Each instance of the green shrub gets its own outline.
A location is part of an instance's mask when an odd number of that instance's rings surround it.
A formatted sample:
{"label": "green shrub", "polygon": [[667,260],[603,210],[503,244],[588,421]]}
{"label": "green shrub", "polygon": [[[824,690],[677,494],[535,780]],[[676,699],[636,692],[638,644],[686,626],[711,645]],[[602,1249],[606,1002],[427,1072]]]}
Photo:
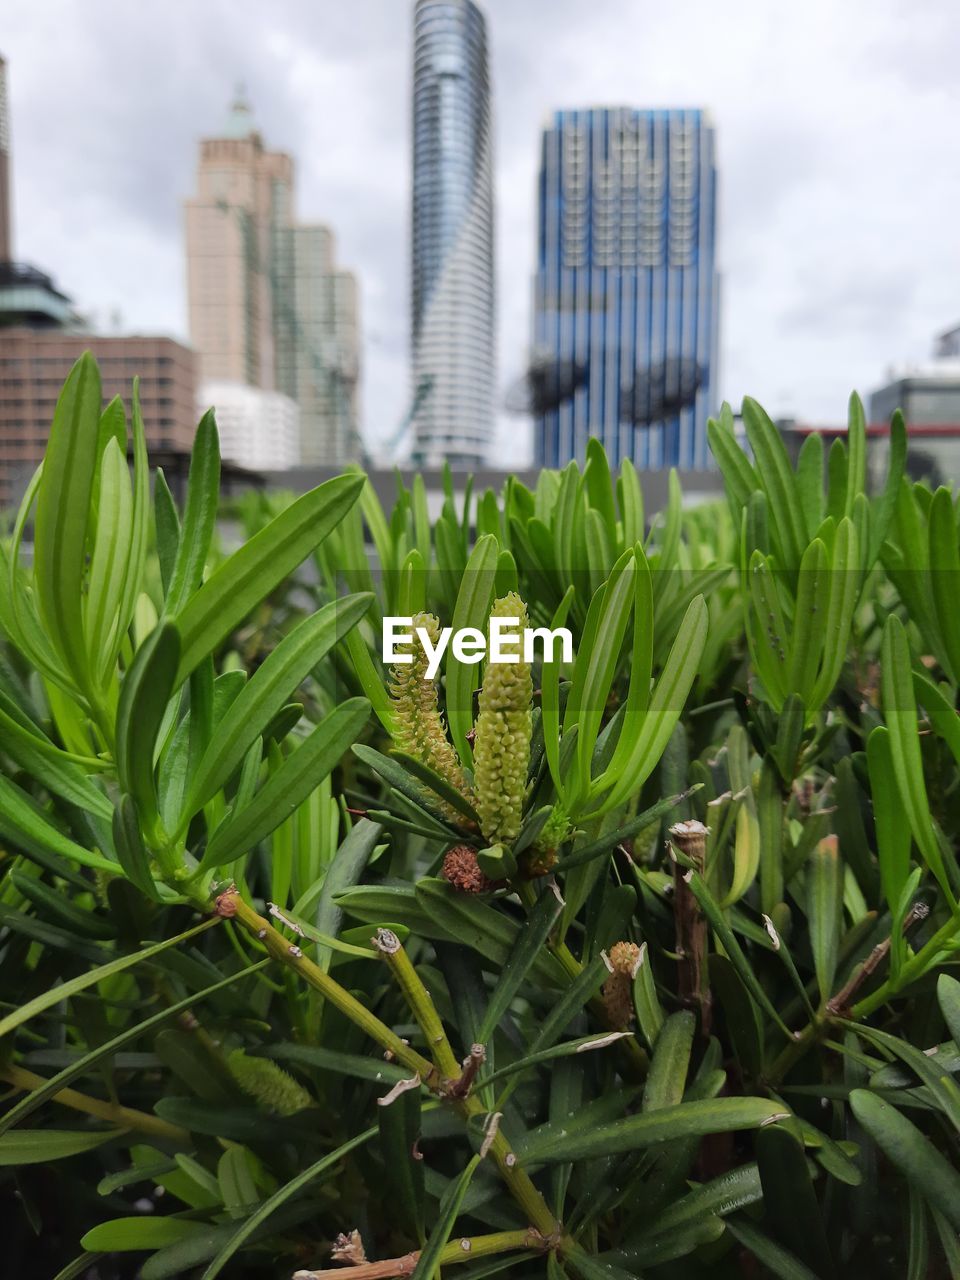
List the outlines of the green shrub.
{"label": "green shrub", "polygon": [[[773,425],[754,401],[743,404],[750,457],[737,444],[728,408],[709,428],[728,503],[686,511],[674,476],[667,509],[647,525],[638,477],[628,462],[615,478],[595,440],[584,465],[456,501],[451,487],[435,522],[419,476],[385,512],[361,473],[340,477],[299,498],[244,503],[245,542],[229,555],[215,544],[220,459],[213,415],[200,422],[182,513],[158,473],[151,491],[140,410],[101,404],[98,370],[86,355],[63,387],[45,459],[26,496],[0,561],[0,1076],[8,1086],[0,1127],[10,1274],[106,1277],[350,1275],[593,1277],[920,1276],[959,1275],[960,986],[951,974],[960,933],[960,756],[957,508],[951,492],[907,483],[903,422],[894,419],[889,477],[881,494],[867,495],[863,411],[853,397],[847,443],[808,440],[794,470]],[[423,625],[487,628],[491,614],[573,631],[575,654],[485,670],[448,652],[437,682],[420,662],[382,668],[382,617],[424,615]]]}

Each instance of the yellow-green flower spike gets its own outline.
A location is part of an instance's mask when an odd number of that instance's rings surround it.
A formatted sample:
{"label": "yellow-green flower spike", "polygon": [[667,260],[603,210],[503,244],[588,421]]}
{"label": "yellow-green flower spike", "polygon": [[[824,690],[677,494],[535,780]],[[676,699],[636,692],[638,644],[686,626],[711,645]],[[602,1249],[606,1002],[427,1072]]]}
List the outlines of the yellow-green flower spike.
{"label": "yellow-green flower spike", "polygon": [[504,651],[518,654],[519,662],[487,662],[480,696],[474,747],[476,806],[480,818],[483,835],[491,842],[511,842],[519,835],[529,765],[532,730],[532,681],[530,664],[522,659],[522,636],[529,622],[526,605],[514,591],[493,603],[490,618],[517,619],[516,627],[502,631],[504,640],[516,633],[518,642],[514,646],[504,645]]}
{"label": "yellow-green flower spike", "polygon": [[[428,660],[423,646],[417,637],[417,628],[424,628],[434,646],[439,642],[440,624],[435,615],[420,613],[412,617],[412,641],[405,646],[398,646],[398,652],[410,654],[413,660],[408,663],[398,663],[392,666],[390,691],[394,710],[394,741],[397,748],[430,768],[458,790],[465,798],[473,800],[471,790],[454,747],[448,740],[439,708],[437,683],[426,676]],[[446,802],[434,800],[433,805],[458,825],[463,825],[463,815]]]}
{"label": "yellow-green flower spike", "polygon": [[284,1116],[292,1115],[313,1105],[312,1097],[294,1078],[269,1059],[250,1057],[239,1048],[229,1054],[227,1061],[230,1070],[241,1089],[268,1110]]}

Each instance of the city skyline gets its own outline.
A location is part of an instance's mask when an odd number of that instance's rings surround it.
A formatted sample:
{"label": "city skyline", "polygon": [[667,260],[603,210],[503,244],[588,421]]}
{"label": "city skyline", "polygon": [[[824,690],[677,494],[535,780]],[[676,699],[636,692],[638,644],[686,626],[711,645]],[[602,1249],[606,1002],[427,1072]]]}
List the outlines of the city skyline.
{"label": "city skyline", "polygon": [[[960,198],[960,174],[950,160],[959,101],[950,52],[960,36],[960,17],[951,5],[924,3],[922,22],[891,6],[811,4],[800,15],[742,3],[718,13],[705,4],[685,5],[681,13],[611,2],[510,5],[487,2],[495,91],[501,387],[521,373],[529,345],[537,139],[546,113],[560,105],[620,102],[641,106],[705,103],[719,132],[725,341],[720,390],[731,398],[754,393],[777,411],[826,421],[839,420],[851,384],[868,394],[889,364],[927,357],[931,334],[955,322],[960,253],[953,227]],[[341,256],[359,271],[368,326],[364,427],[371,442],[388,438],[408,406],[409,54],[412,43],[412,5],[359,4],[362,17],[281,2],[267,19],[253,4],[172,7],[162,28],[144,44],[135,13],[101,0],[93,24],[54,1],[42,25],[20,0],[11,0],[5,38],[17,128],[14,144],[18,257],[43,263],[75,298],[107,324],[112,308],[122,309],[126,327],[186,333],[178,202],[188,191],[197,136],[217,123],[236,79],[246,80],[266,135],[301,161],[303,203],[341,230]],[[497,443],[505,462],[516,461],[522,429],[509,419],[501,423]],[[112,109],[119,92],[128,105],[120,119]]]}

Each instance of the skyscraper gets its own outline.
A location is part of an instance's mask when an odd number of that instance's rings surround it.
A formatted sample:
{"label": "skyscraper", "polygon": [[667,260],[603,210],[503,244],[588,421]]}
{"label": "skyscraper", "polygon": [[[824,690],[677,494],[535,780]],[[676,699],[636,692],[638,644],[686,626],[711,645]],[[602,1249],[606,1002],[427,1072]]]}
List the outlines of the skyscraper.
{"label": "skyscraper", "polygon": [[490,100],[486,22],[473,0],[417,0],[414,20],[412,272],[412,346],[414,389],[419,395],[413,422],[414,459],[432,466],[448,459],[453,466],[471,466],[485,462],[493,437],[495,372],[493,207]]}
{"label": "skyscraper", "polygon": [[10,262],[12,255],[12,224],[10,168],[10,133],[6,60],[0,55],[0,263]]}
{"label": "skyscraper", "polygon": [[716,407],[719,283],[715,262],[716,180],[713,127],[702,110],[637,110],[623,107],[558,111],[542,136],[539,182],[537,266],[534,307],[535,455],[537,465],[562,466],[572,458],[583,460],[588,436],[600,437],[613,464],[628,456],[641,468],[709,466],[705,419]]}
{"label": "skyscraper", "polygon": [[[201,141],[196,196],[185,201],[190,337],[200,357],[201,407],[206,407],[208,385],[222,389],[227,382],[289,396],[299,407],[302,462],[339,465],[358,456],[357,392],[359,353],[356,290],[349,316],[337,301],[344,294],[344,274],[333,266],[332,234],[327,227],[299,226],[294,219],[294,165],[288,154],[267,150],[243,96],[237,98],[222,136]],[[262,456],[267,442],[260,442],[250,455],[235,459],[248,465]],[[265,424],[276,418],[273,408],[262,416]],[[249,404],[250,397],[232,397],[231,402]]]}

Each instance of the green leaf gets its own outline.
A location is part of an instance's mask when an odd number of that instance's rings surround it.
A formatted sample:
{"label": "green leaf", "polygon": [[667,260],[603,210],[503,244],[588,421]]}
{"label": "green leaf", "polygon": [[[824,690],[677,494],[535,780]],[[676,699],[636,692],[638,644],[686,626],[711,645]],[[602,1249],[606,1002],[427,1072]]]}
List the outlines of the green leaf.
{"label": "green leaf", "polygon": [[0,1139],[0,1166],[5,1167],[47,1163],[89,1151],[122,1135],[126,1130],[114,1128],[100,1131],[47,1129],[35,1130],[21,1130],[5,1133]]}
{"label": "green leaf", "polygon": [[255,1210],[230,1238],[215,1256],[203,1274],[200,1280],[213,1280],[242,1246],[275,1211],[326,1170],[336,1166],[345,1156],[377,1135],[378,1129],[375,1125],[351,1139],[309,1166],[281,1187]]}
{"label": "green leaf", "polygon": [[798,456],[796,481],[798,493],[806,524],[806,530],[809,537],[814,537],[823,520],[824,480],[824,459],[823,436],[817,431],[806,436]]}
{"label": "green leaf", "polygon": [[621,462],[617,490],[623,530],[623,548],[635,546],[642,541],[645,531],[643,492],[635,466],[629,458],[624,457]]}
{"label": "green leaf", "polygon": [[90,562],[89,581],[84,610],[84,633],[91,671],[97,671],[102,654],[107,650],[111,641],[122,596],[128,555],[132,538],[133,498],[124,441],[122,447],[116,438],[110,437],[101,462],[98,510],[94,544]]}
{"label": "green leaf", "polygon": [[231,1218],[242,1219],[258,1204],[261,1198],[255,1181],[250,1154],[244,1147],[231,1147],[223,1153],[218,1162],[217,1169],[217,1180],[221,1199]]}
{"label": "green leaf", "polygon": [[761,852],[759,823],[751,790],[737,809],[733,854],[733,874],[730,887],[719,904],[724,908],[729,907],[742,899],[753,884],[759,868]]}
{"label": "green leaf", "polygon": [[101,395],[99,370],[92,355],[87,351],[76,361],[59,395],[46,449],[37,502],[34,548],[34,573],[41,610],[50,634],[67,667],[82,690],[88,687],[90,680],[83,631],[83,585],[85,574],[89,514],[98,454]]}
{"label": "green leaf", "polygon": [[693,1039],[696,1026],[696,1016],[692,1011],[684,1010],[670,1015],[663,1024],[656,1039],[656,1045],[643,1093],[643,1111],[648,1113],[677,1105],[682,1102],[693,1044]]}
{"label": "green leaf", "polygon": [[790,570],[796,569],[800,562],[802,548],[806,545],[805,522],[795,481],[780,433],[760,405],[750,397],[745,397],[742,408],[744,427],[754,454],[757,478],[767,496],[781,552],[781,561],[784,567]]}
{"label": "green leaf", "polygon": [[212,653],[246,616],[320,544],[355,503],[366,480],[362,476],[346,475],[329,480],[296,500],[220,565],[186,603],[176,619],[181,638],[181,656],[175,684],[180,685],[206,655]]}
{"label": "green leaf", "polygon": [[909,818],[899,799],[888,728],[877,725],[867,740],[867,757],[875,824],[879,868],[884,897],[890,909],[895,909],[910,873],[911,835]]}
{"label": "green leaf", "polygon": [[239,813],[227,818],[213,834],[201,861],[197,875],[216,867],[224,868],[233,864],[291,815],[338,763],[369,717],[370,704],[366,698],[351,698],[337,706],[263,784],[252,801]]}
{"label": "green leaf", "polygon": [[444,777],[419,760],[400,751],[394,751],[390,757],[432,791],[434,795],[445,801],[471,823],[480,826],[480,819],[474,807],[467,798]]}
{"label": "green leaf", "polygon": [[907,433],[902,413],[898,408],[892,416],[890,429],[889,462],[887,478],[883,492],[875,501],[871,521],[871,540],[867,567],[872,567],[876,562],[887,535],[896,506],[906,459],[907,447]]}
{"label": "green leaf", "polygon": [[575,846],[572,851],[559,859],[556,870],[563,872],[582,866],[609,852],[651,826],[700,788],[700,783],[684,792],[662,799],[624,825],[602,835],[595,840],[581,846]]}
{"label": "green leaf", "polygon": [[139,951],[124,955],[87,971],[40,994],[0,1019],[0,1038],[34,1017],[109,977],[181,943],[188,940],[219,923],[219,919],[215,918]]}
{"label": "green leaf", "polygon": [[[763,1192],[757,1163],[751,1163],[731,1170],[696,1187],[658,1214],[651,1228],[643,1232],[643,1239],[654,1239],[695,1224],[709,1214],[726,1215],[762,1200]],[[780,1131],[775,1125],[770,1131]]]}
{"label": "green leaf", "polygon": [[88,851],[63,834],[47,820],[37,804],[12,781],[0,773],[0,833],[15,845],[40,858],[49,853],[56,854],[72,862],[95,869],[114,871],[116,864],[98,854]]}
{"label": "green leaf", "polygon": [[866,428],[863,404],[855,391],[849,397],[847,442],[848,456],[848,474],[844,513],[847,517],[852,516],[857,495],[865,492],[866,484]]}
{"label": "green leaf", "polygon": [[440,808],[422,786],[400,760],[392,756],[387,756],[362,742],[353,745],[353,754],[382,778],[387,785],[428,813],[434,819],[443,823],[442,829],[449,835],[456,831],[442,815]]}
{"label": "green leaf", "polygon": [[[5,706],[15,711],[14,705],[0,691],[0,730],[4,752],[25,769],[31,777],[52,793],[83,809],[107,820],[112,816],[112,807],[108,799],[87,777],[70,753],[60,750],[34,726],[25,727],[25,717],[16,719],[5,710]],[[103,768],[103,762],[91,758],[88,767]]]}
{"label": "green leaf", "polygon": [[332,601],[295,627],[270,654],[246,683],[220,720],[217,731],[198,764],[184,811],[185,819],[196,812],[219,791],[239,767],[248,749],[290,699],[293,693],[340,639],[360,621],[373,601],[371,595],[355,595]]}
{"label": "green leaf", "polygon": [[809,704],[820,665],[826,621],[823,600],[828,578],[826,548],[821,538],[814,538],[803,553],[799,569],[793,631],[790,641],[788,684],[805,704]]}
{"label": "green leaf", "polygon": [[823,634],[823,661],[820,675],[809,698],[808,711],[819,708],[832,691],[839,677],[850,648],[850,632],[860,588],[859,542],[856,529],[852,521],[845,517],[838,525],[832,549]]}
{"label": "green leaf", "polygon": [[538,1139],[534,1133],[522,1149],[522,1162],[527,1165],[583,1160],[646,1148],[655,1144],[702,1136],[709,1133],[729,1132],[761,1127],[789,1114],[780,1103],[756,1097],[729,1097],[681,1103],[650,1112],[625,1116],[611,1123],[593,1126],[586,1132],[570,1132],[565,1136],[552,1132]]}
{"label": "green leaf", "polygon": [[900,1059],[928,1089],[933,1100],[953,1126],[960,1132],[960,1096],[955,1085],[941,1063],[931,1056],[898,1037],[868,1026],[858,1026],[854,1029],[861,1038]]}
{"label": "green leaf", "polygon": [[953,705],[940,688],[925,676],[913,671],[914,690],[918,702],[922,707],[938,736],[943,739],[960,766],[960,717]]}
{"label": "green leaf", "polygon": [[915,1125],[890,1104],[863,1089],[855,1089],[850,1095],[850,1105],[857,1119],[889,1159],[922,1194],[929,1204],[940,1211],[956,1231],[960,1230],[960,1175]]}
{"label": "green leaf", "polygon": [[220,465],[219,439],[213,409],[208,409],[198,426],[192,450],[183,522],[167,589],[164,608],[168,616],[175,618],[200,585],[214,529],[219,503]]}
{"label": "green leaf", "polygon": [[156,886],[150,864],[150,857],[144,844],[136,804],[129,795],[123,794],[113,816],[113,835],[118,859],[124,872],[134,885],[149,898],[159,901],[160,895]]}
{"label": "green leaf", "polygon": [[636,1280],[636,1272],[626,1270],[609,1260],[590,1255],[578,1247],[571,1250],[566,1260],[582,1280]]}
{"label": "green leaf", "polygon": [[564,721],[565,732],[577,724],[578,784],[573,797],[586,796],[589,787],[591,764],[598,734],[619,660],[627,625],[634,601],[634,581],[638,564],[631,549],[616,562],[598,600],[592,601],[584,634],[577,656]]}
{"label": "green leaf", "polygon": [[[381,834],[380,825],[362,818],[354,826],[338,849],[331,864],[326,872],[315,916],[316,929],[334,937],[339,934],[344,910],[335,902],[335,896],[357,883],[363,874]],[[330,947],[318,954],[318,963],[326,970],[330,961]]]}
{"label": "green leaf", "polygon": [[442,1253],[452,1233],[469,1185],[481,1159],[480,1155],[474,1155],[458,1177],[450,1183],[441,1200],[436,1221],[427,1243],[422,1251],[412,1274],[412,1280],[433,1280]]}
{"label": "green leaf", "polygon": [[656,986],[650,962],[648,944],[644,941],[640,947],[640,954],[632,989],[632,998],[638,1026],[649,1048],[654,1050],[665,1020],[665,1015],[656,991]]}
{"label": "green leaf", "polygon": [[384,1187],[391,1204],[396,1204],[402,1225],[422,1244],[425,1238],[424,1219],[425,1184],[423,1159],[418,1158],[417,1145],[421,1135],[421,1095],[419,1090],[409,1090],[398,1097],[391,1105],[378,1108],[381,1148],[384,1164]]}
{"label": "green leaf", "polygon": [[395,1083],[399,1080],[409,1078],[409,1070],[394,1063],[385,1062],[381,1056],[365,1056],[322,1047],[318,1045],[306,1045],[297,1043],[279,1042],[270,1046],[262,1055],[273,1059],[298,1063],[318,1070],[376,1083]]}
{"label": "green leaf", "polygon": [[88,1250],[101,1250],[107,1252],[120,1252],[157,1249],[183,1240],[204,1230],[203,1224],[167,1216],[153,1216],[139,1215],[131,1217],[122,1217],[98,1224],[82,1237],[81,1246]]}
{"label": "green leaf", "polygon": [[180,523],[179,514],[162,469],[157,467],[154,482],[154,517],[157,551],[161,574],[161,580],[165,593],[168,588],[177,552],[180,533]]}
{"label": "green leaf", "polygon": [[154,766],[156,743],[173,688],[180,651],[180,638],[174,625],[168,623],[158,626],[139,649],[123,682],[117,714],[117,769],[121,787],[135,800],[147,832],[155,834],[159,818]]}
{"label": "green leaf", "polygon": [[[459,892],[444,880],[427,878],[418,881],[415,887],[416,903],[433,924],[440,927],[442,937],[448,936],[473,949],[502,968],[517,945],[519,931],[516,925],[502,913],[475,896]],[[562,980],[560,967],[551,954],[541,952],[534,961],[532,972],[558,986]],[[417,933],[418,927],[411,922],[411,928]]]}
{"label": "green leaf", "polygon": [[697,596],[688,608],[663,670],[657,682],[640,732],[630,747],[629,754],[616,774],[611,767],[596,782],[591,792],[592,797],[598,797],[611,788],[596,810],[597,814],[608,812],[637,791],[650,775],[661,757],[682,712],[700,662],[707,636],[709,617],[706,604],[702,596]]}
{"label": "green leaf", "polygon": [[887,620],[884,630],[881,657],[881,690],[884,715],[889,731],[889,744],[899,793],[910,823],[914,838],[928,867],[935,876],[951,906],[955,905],[939,845],[934,833],[924,781],[915,703],[906,636],[900,619],[892,614]]}
{"label": "green leaf", "polygon": [[394,728],[394,719],[392,703],[387,690],[385,677],[382,669],[375,662],[361,629],[357,627],[348,632],[345,638],[345,647],[364,694],[370,701],[374,711],[387,733],[392,737]]}
{"label": "green leaf", "polygon": [[960,611],[957,606],[960,589],[960,548],[958,544],[957,514],[955,510],[951,490],[941,485],[934,493],[929,512],[930,574],[933,603],[939,625],[942,645],[954,683],[960,677]]}
{"label": "green leaf", "polygon": [[563,905],[558,893],[546,887],[520,930],[515,944],[501,970],[499,979],[492,994],[477,1035],[479,1042],[485,1044],[494,1032],[544,948],[551,931],[557,920]]}
{"label": "green leaf", "polygon": [[960,1048],[960,982],[946,973],[942,973],[938,978],[937,985],[937,999],[948,1030],[955,1044]]}
{"label": "green leaf", "polygon": [[[493,594],[499,547],[495,537],[485,536],[478,540],[463,572],[452,620],[453,634],[471,626],[485,633]],[[474,693],[479,684],[480,665],[460,662],[449,649],[446,664],[446,705],[450,736],[462,762],[472,762],[472,752],[467,736],[473,727],[474,711],[473,705]]]}
{"label": "green leaf", "polygon": [[824,1280],[814,1272],[787,1250],[773,1241],[746,1219],[738,1218],[731,1218],[726,1220],[727,1229],[734,1238],[745,1247],[780,1280]]}
{"label": "green leaf", "polygon": [[838,957],[843,906],[843,865],[839,856],[836,837],[831,836],[820,841],[807,863],[807,916],[810,932],[810,942],[821,1001],[828,999],[833,989]]}
{"label": "green leaf", "polygon": [[823,1221],[802,1145],[785,1127],[776,1125],[761,1130],[757,1135],[755,1145],[765,1208],[765,1218],[778,1238],[819,1276],[826,1280],[835,1273]]}
{"label": "green leaf", "polygon": [[745,507],[753,494],[760,488],[760,481],[755,469],[735,439],[733,416],[729,406],[725,403],[721,412],[720,420],[709,419],[707,423],[708,442],[722,472],[727,493],[739,509]]}
{"label": "green leaf", "polygon": [[[550,660],[544,660],[542,664],[541,687],[542,727],[545,753],[550,773],[559,798],[564,801],[565,795],[560,756],[560,660],[551,656]],[[569,611],[575,599],[575,589],[572,584],[566,591],[551,620],[550,629],[554,630],[565,625]]]}

